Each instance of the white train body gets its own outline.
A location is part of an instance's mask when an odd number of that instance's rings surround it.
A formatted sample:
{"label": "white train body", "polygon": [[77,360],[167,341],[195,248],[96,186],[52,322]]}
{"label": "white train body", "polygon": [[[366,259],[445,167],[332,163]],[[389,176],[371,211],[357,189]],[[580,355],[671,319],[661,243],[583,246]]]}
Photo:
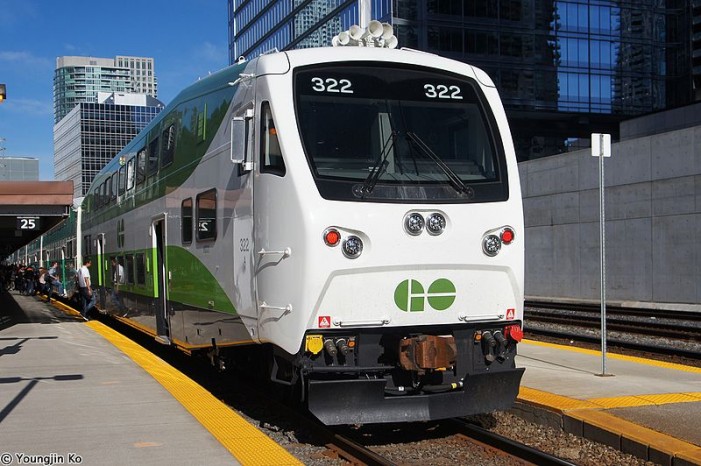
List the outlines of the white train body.
{"label": "white train body", "polygon": [[[102,288],[101,309],[188,351],[257,344],[271,348],[271,378],[280,383],[301,387],[311,411],[328,424],[434,419],[509,407],[517,394],[521,373],[513,364],[523,315],[524,229],[518,171],[507,121],[496,89],[486,74],[470,65],[415,51],[356,48],[326,48],[269,54],[222,71],[185,91],[98,176],[86,200],[79,238],[85,241],[84,253],[98,257],[95,274]],[[124,265],[130,278],[119,288],[121,303],[113,301],[110,255]],[[139,152],[155,157],[139,185]]]}

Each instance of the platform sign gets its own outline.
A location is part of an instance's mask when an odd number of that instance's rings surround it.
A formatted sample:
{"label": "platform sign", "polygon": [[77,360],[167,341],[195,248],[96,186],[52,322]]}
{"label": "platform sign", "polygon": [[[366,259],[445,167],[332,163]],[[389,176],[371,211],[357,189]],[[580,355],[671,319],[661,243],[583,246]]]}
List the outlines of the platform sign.
{"label": "platform sign", "polygon": [[611,157],[611,135],[603,133],[592,133],[591,138],[591,150],[592,156],[597,157],[601,156],[604,157]]}
{"label": "platform sign", "polygon": [[40,230],[40,217],[17,217],[17,221],[16,228],[19,230],[27,231],[28,230]]}

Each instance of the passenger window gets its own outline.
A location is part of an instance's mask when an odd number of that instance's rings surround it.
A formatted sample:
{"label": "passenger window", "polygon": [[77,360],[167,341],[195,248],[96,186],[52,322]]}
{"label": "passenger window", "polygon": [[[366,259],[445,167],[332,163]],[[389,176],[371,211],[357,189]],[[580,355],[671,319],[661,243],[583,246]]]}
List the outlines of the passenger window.
{"label": "passenger window", "polygon": [[136,283],[140,285],[145,285],[146,282],[145,277],[145,258],[143,253],[136,255]]}
{"label": "passenger window", "polygon": [[126,258],[126,262],[125,273],[126,283],[130,284],[134,284],[134,276],[133,272],[134,268],[134,256],[132,255],[127,255]]}
{"label": "passenger window", "polygon": [[118,193],[119,195],[123,195],[125,193],[127,184],[126,170],[127,168],[126,166],[122,166],[119,170],[119,188]]}
{"label": "passenger window", "polygon": [[196,199],[197,207],[197,240],[200,241],[212,240],[216,239],[216,189],[212,189],[198,195]]}
{"label": "passenger window", "polygon": [[142,149],[137,155],[136,178],[136,185],[138,186],[144,183],[146,176],[146,150]]}
{"label": "passenger window", "polygon": [[135,158],[131,158],[128,162],[127,167],[127,184],[126,188],[127,190],[131,190],[134,186],[135,176]]}
{"label": "passenger window", "polygon": [[175,147],[175,124],[172,124],[162,132],[162,157],[161,166],[164,167],[172,163],[174,159]]}
{"label": "passenger window", "polygon": [[158,169],[158,162],[159,156],[158,152],[159,146],[159,139],[157,136],[154,140],[149,143],[148,158],[148,176],[152,176],[155,175]]}
{"label": "passenger window", "polygon": [[268,102],[262,103],[261,132],[261,173],[269,173],[281,176],[285,176],[286,170],[279,143],[277,132],[270,107]]}
{"label": "passenger window", "polygon": [[192,235],[193,205],[192,198],[188,198],[182,202],[181,207],[181,235],[183,244],[188,244],[192,243]]}
{"label": "passenger window", "polygon": [[92,254],[92,252],[91,235],[85,235],[83,239],[83,254],[84,256],[88,256]]}

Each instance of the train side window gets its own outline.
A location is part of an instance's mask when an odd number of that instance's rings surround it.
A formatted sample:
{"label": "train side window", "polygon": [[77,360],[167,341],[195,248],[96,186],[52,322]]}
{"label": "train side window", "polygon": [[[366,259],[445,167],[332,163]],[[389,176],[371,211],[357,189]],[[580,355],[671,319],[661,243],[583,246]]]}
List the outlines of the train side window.
{"label": "train side window", "polygon": [[83,243],[82,247],[83,251],[83,256],[90,256],[92,253],[91,235],[85,235],[83,238]]}
{"label": "train side window", "polygon": [[107,197],[106,194],[106,183],[108,182],[104,181],[100,186],[100,190],[98,206],[99,207],[103,206],[106,202],[105,202]]}
{"label": "train side window", "polygon": [[269,103],[264,101],[261,108],[261,146],[260,150],[261,156],[260,172],[264,173],[269,173],[281,176],[285,176],[286,170],[279,143],[278,136]]}
{"label": "train side window", "polygon": [[127,166],[127,180],[126,189],[129,190],[133,189],[135,180],[135,158],[133,157],[128,161]]}
{"label": "train side window", "polygon": [[118,195],[122,195],[125,193],[127,184],[126,171],[127,167],[125,166],[121,166],[119,170],[118,177],[119,180]]}
{"label": "train side window", "polygon": [[145,181],[146,177],[147,164],[146,153],[146,149],[142,149],[142,150],[138,152],[137,156],[136,171],[136,185],[138,186],[142,185]]}
{"label": "train side window", "polygon": [[216,188],[208,191],[198,194],[196,199],[197,215],[197,240],[200,241],[216,240],[216,205],[217,201],[216,196]]}
{"label": "train side window", "polygon": [[193,209],[193,203],[192,198],[188,198],[183,201],[181,205],[181,236],[183,244],[188,244],[192,243],[192,239],[193,235],[192,231]]}
{"label": "train side window", "polygon": [[126,255],[125,258],[126,264],[125,271],[125,275],[126,283],[130,284],[134,284],[134,272],[133,274],[134,266],[134,255]]}
{"label": "train side window", "polygon": [[158,170],[159,152],[158,154],[159,146],[159,138],[157,137],[149,143],[148,154],[148,176],[154,176]]}
{"label": "train side window", "polygon": [[136,283],[140,285],[145,285],[146,281],[145,279],[146,273],[145,262],[145,258],[143,253],[139,253],[141,254],[136,254],[135,260],[136,264]]}
{"label": "train side window", "polygon": [[110,177],[109,181],[110,187],[110,203],[112,203],[116,200],[117,196],[118,184],[118,175],[119,174],[115,173]]}
{"label": "train side window", "polygon": [[162,132],[162,143],[161,166],[164,167],[172,163],[174,159],[175,149],[175,141],[176,131],[175,124],[172,124]]}

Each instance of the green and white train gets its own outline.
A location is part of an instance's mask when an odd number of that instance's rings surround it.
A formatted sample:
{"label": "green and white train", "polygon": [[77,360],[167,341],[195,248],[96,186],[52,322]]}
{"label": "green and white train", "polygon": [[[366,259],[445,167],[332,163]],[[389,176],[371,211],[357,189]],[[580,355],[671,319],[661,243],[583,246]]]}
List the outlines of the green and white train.
{"label": "green and white train", "polygon": [[[518,171],[507,121],[496,88],[486,73],[472,66],[418,51],[356,47],[311,49],[266,54],[228,67],[189,86],[97,175],[74,222],[76,259],[91,256],[99,310],[192,354],[206,354],[221,366],[245,347],[257,347],[258,364],[277,383],[290,387],[319,419],[328,424],[374,423],[439,419],[509,408],[517,395],[523,370],[515,367],[516,346],[522,335],[524,264],[523,217]],[[120,306],[114,301],[111,256],[125,269],[125,283],[119,285]],[[66,237],[46,241],[46,251],[58,251]]]}

